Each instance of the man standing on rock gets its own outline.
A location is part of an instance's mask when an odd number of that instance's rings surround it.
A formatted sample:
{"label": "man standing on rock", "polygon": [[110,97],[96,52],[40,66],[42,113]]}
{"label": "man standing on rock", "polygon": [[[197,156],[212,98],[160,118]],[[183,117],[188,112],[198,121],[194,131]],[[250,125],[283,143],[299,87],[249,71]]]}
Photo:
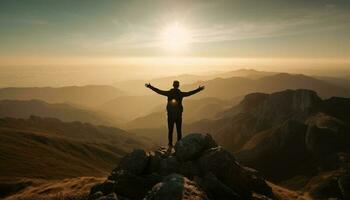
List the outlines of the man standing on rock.
{"label": "man standing on rock", "polygon": [[196,89],[188,92],[183,92],[179,89],[180,83],[176,79],[173,83],[173,88],[167,91],[164,91],[157,88],[148,83],[145,84],[146,87],[161,95],[163,95],[167,97],[167,105],[168,127],[168,142],[169,148],[172,148],[173,144],[172,139],[173,141],[173,134],[174,124],[176,124],[177,134],[177,141],[181,139],[182,137],[181,127],[182,125],[182,111],[183,113],[182,98],[187,97],[197,93],[201,91],[205,88],[204,86],[200,86]]}

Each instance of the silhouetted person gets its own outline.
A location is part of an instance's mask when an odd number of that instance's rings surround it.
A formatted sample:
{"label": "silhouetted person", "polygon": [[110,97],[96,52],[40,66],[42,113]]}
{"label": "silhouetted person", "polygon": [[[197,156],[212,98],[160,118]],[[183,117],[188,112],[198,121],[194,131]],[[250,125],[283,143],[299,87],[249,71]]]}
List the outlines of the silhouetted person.
{"label": "silhouetted person", "polygon": [[179,81],[174,80],[173,84],[173,88],[167,91],[164,91],[157,88],[153,86],[149,83],[147,84],[146,82],[145,86],[151,89],[155,92],[161,95],[167,96],[167,106],[168,128],[168,142],[169,147],[172,147],[173,135],[174,124],[176,124],[177,134],[177,141],[181,139],[182,137],[181,127],[182,125],[182,111],[183,113],[182,98],[187,97],[197,93],[204,89],[204,86],[200,86],[196,89],[192,91],[186,92],[182,92],[179,88],[180,84]]}

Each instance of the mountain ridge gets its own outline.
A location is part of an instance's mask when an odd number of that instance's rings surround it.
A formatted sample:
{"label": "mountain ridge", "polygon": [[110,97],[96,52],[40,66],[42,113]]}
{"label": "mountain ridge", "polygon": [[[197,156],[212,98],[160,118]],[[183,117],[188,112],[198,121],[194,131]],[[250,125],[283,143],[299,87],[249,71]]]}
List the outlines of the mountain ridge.
{"label": "mountain ridge", "polygon": [[101,85],[87,85],[85,86],[76,86],[54,87],[16,87],[0,88],[0,99],[25,100],[37,99],[45,101],[51,103],[70,103],[77,104],[89,107],[93,107],[124,94],[124,93],[117,89],[111,86]]}
{"label": "mountain ridge", "polygon": [[36,116],[57,118],[63,121],[71,122],[74,121],[79,121],[86,122],[98,125],[115,125],[122,122],[111,118],[111,117],[106,114],[94,110],[84,109],[69,104],[61,103],[48,103],[42,100],[33,99],[31,100],[0,100],[0,118],[6,117],[21,118],[28,118],[32,115]]}

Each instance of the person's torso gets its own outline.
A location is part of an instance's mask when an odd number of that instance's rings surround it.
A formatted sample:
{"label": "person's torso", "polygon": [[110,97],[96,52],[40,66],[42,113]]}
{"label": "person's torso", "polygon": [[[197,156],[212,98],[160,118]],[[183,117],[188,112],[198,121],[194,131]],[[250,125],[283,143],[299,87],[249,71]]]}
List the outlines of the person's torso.
{"label": "person's torso", "polygon": [[167,106],[167,111],[170,112],[181,114],[183,110],[182,101],[183,98],[182,93],[179,89],[171,89],[169,92]]}

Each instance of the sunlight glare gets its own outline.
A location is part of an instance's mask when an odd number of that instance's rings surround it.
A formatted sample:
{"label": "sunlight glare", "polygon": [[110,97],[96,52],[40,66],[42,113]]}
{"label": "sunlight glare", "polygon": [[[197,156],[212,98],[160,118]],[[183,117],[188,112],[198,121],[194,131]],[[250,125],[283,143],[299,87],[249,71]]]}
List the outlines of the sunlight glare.
{"label": "sunlight glare", "polygon": [[168,49],[169,50],[174,50],[178,51],[179,50],[183,50],[186,48],[190,41],[190,36],[189,32],[185,27],[180,24],[176,22],[172,24],[167,26],[163,29],[161,41],[162,41],[164,48]]}

